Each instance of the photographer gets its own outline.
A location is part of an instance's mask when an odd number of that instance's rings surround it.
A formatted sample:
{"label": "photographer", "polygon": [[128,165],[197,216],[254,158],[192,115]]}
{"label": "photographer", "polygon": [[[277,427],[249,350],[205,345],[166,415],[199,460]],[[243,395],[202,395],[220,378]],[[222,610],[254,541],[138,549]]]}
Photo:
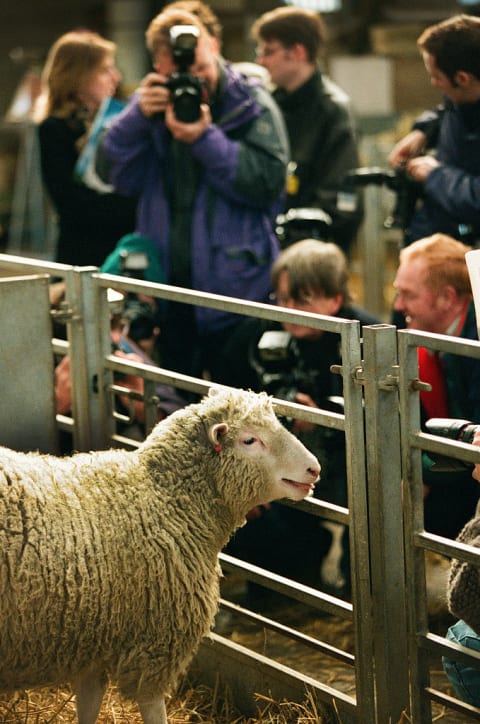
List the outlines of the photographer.
{"label": "photographer", "polygon": [[445,102],[442,108],[427,112],[417,120],[411,132],[396,145],[390,154],[389,160],[393,167],[403,167],[407,174],[423,186],[422,202],[412,218],[411,239],[415,240],[437,232],[441,232],[474,245],[480,238],[480,18],[466,15],[459,15],[427,28],[417,40],[432,85],[440,89],[445,95]]}
{"label": "photographer", "polygon": [[[287,323],[282,325],[258,319],[246,319],[222,352],[222,361],[229,374],[225,384],[267,391],[271,394],[309,406],[339,411],[331,397],[342,395],[341,377],[330,372],[330,365],[341,364],[340,338],[338,334]],[[247,525],[237,531],[228,550],[252,562],[316,587],[325,586],[320,577],[321,564],[330,547],[331,534],[314,515],[273,503],[269,508],[255,511]],[[276,301],[280,306],[319,314],[359,320],[363,324],[376,324],[379,320],[353,304],[348,284],[348,269],[345,255],[337,245],[307,238],[292,245],[282,251],[272,269],[272,281]],[[347,506],[345,443],[343,432],[297,420],[287,422],[305,445],[315,453],[322,465],[322,476],[314,492],[318,497],[339,505]],[[276,346],[268,347],[268,333],[288,332],[284,355]],[[349,577],[348,552],[345,532],[342,568],[342,574],[348,586]]]}
{"label": "photographer", "polygon": [[[265,302],[270,290],[269,270],[279,250],[271,221],[283,190],[288,152],[288,143],[280,113],[267,92],[260,85],[237,74],[219,55],[218,41],[208,33],[197,17],[184,11],[172,9],[160,13],[150,24],[146,36],[155,71],[146,76],[127,108],[113,123],[104,141],[104,149],[111,166],[111,180],[117,190],[140,195],[137,229],[155,242],[167,282],[178,286]],[[166,319],[162,326],[162,361],[164,366],[179,372],[201,376],[206,369],[214,377],[217,370],[217,352],[232,331],[239,318],[229,313],[170,302],[167,306]]]}
{"label": "photographer", "polygon": [[291,158],[287,178],[287,196],[285,210],[297,211],[300,218],[306,210],[317,209],[327,213],[332,222],[330,229],[321,228],[329,236],[317,232],[318,222],[307,225],[308,218],[290,224],[283,246],[306,237],[335,241],[348,255],[363,217],[363,201],[361,193],[355,188],[350,189],[348,194],[342,193],[341,182],[347,171],[358,166],[357,136],[350,100],[346,93],[330,79],[321,64],[327,45],[326,27],[321,16],[313,10],[290,6],[274,8],[260,16],[252,26],[251,34],[257,43],[257,62],[268,70],[275,89],[272,94],[281,109],[287,128],[291,150]]}

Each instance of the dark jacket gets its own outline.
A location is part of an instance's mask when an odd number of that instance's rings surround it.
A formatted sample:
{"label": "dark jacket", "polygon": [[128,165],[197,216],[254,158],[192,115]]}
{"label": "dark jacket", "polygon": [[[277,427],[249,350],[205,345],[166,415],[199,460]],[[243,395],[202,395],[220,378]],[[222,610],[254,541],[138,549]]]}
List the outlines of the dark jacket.
{"label": "dark jacket", "polygon": [[333,219],[332,232],[333,240],[347,252],[351,245],[363,216],[361,197],[356,197],[357,209],[350,211],[341,211],[337,206],[337,195],[347,171],[359,166],[355,128],[348,96],[318,69],[307,82],[293,92],[288,93],[282,89],[274,90],[274,97],[283,113],[289,137],[292,161],[296,164],[295,174],[299,180],[298,192],[287,196],[287,208],[300,207],[320,208],[328,213]]}
{"label": "dark jacket", "polygon": [[[449,412],[452,417],[465,418],[480,425],[480,360],[473,358],[444,352],[442,356],[444,366],[449,406]],[[469,307],[463,326],[458,335],[460,339],[473,340],[478,340],[477,325],[473,301]]]}
{"label": "dark jacket", "polygon": [[[272,227],[272,219],[283,191],[288,150],[288,143],[281,115],[266,90],[242,77],[227,64],[222,64],[221,87],[212,110],[213,122],[197,141],[189,146],[174,143],[162,117],[146,118],[139,109],[138,98],[134,97],[126,109],[113,123],[102,145],[111,166],[111,179],[118,192],[140,194],[138,217],[138,230],[152,239],[159,249],[160,259],[168,280],[172,282],[172,258],[176,242],[189,249],[188,269],[183,271],[182,287],[191,284],[194,289],[264,302],[270,290],[270,269],[279,249]],[[235,316],[226,312],[196,307],[197,330],[202,334],[230,326]],[[192,198],[186,204],[178,185],[184,184],[184,192]],[[180,163],[183,158],[188,173],[181,174]],[[172,192],[177,202],[172,205]],[[174,280],[178,284],[178,268]],[[188,225],[183,216],[188,213]]]}
{"label": "dark jacket", "polygon": [[[471,471],[467,469],[447,472],[436,471],[427,453],[422,454],[423,464],[423,481],[430,491],[425,499],[424,514],[425,529],[430,532],[452,538],[456,537],[461,529],[473,515],[479,498],[480,486],[471,476]],[[448,353],[442,353],[441,358],[443,365],[448,401],[448,413],[450,417],[465,419],[480,425],[480,360],[470,357]],[[473,301],[469,307],[463,326],[458,335],[462,339],[478,339]],[[425,422],[425,415],[422,408],[422,418]]]}
{"label": "dark jacket", "polygon": [[414,128],[421,130],[431,139],[430,145],[435,149],[440,166],[430,173],[423,187],[423,202],[414,216],[412,224],[412,240],[419,239],[437,232],[442,232],[469,243],[480,238],[480,102],[456,105],[447,99],[443,107],[426,113],[414,124]]}
{"label": "dark jacket", "polygon": [[59,232],[56,257],[55,261],[68,264],[100,266],[122,236],[135,230],[135,200],[115,193],[100,193],[74,180],[74,167],[79,155],[76,142],[86,133],[85,123],[75,116],[67,119],[49,116],[39,125],[38,130],[41,158],[42,177],[58,217]]}

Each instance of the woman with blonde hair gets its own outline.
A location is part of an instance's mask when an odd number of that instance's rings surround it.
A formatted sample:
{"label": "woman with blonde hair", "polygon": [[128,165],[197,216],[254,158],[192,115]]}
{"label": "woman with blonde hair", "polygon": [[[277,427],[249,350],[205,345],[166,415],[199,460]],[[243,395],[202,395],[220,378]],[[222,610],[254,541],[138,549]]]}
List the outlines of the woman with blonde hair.
{"label": "woman with blonde hair", "polygon": [[59,228],[56,261],[76,265],[100,265],[122,236],[135,230],[135,200],[113,193],[101,193],[84,185],[74,178],[74,168],[88,135],[89,128],[103,100],[114,95],[122,77],[115,64],[115,44],[92,31],[79,30],[66,33],[58,38],[49,51],[42,76],[42,93],[37,103],[36,111],[41,157],[42,177],[58,217]]}

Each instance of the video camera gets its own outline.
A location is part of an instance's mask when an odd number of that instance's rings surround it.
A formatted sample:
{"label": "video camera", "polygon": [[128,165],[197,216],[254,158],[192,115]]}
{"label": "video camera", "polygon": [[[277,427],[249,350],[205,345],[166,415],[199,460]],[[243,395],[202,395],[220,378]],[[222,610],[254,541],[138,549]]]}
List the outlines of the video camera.
{"label": "video camera", "polygon": [[173,60],[179,71],[172,73],[165,85],[170,89],[174,112],[178,120],[187,123],[196,122],[200,117],[200,107],[203,95],[202,88],[202,81],[188,72],[195,59],[195,51],[200,33],[197,27],[190,25],[175,25],[170,30],[170,38]]}
{"label": "video camera", "polygon": [[[451,418],[432,418],[426,421],[426,429],[428,433],[465,443],[472,444],[475,432],[480,429],[480,426],[473,423],[467,420]],[[473,463],[435,453],[429,451],[428,454],[435,464],[432,469],[441,472],[453,472],[461,470],[472,470],[474,466]]]}
{"label": "video camera", "polygon": [[384,227],[388,229],[393,228],[403,229],[406,243],[410,242],[410,224],[418,200],[421,194],[422,186],[408,175],[402,168],[396,169],[385,169],[374,166],[356,168],[347,173],[342,185],[347,193],[357,187],[364,187],[368,185],[384,186],[396,194],[396,202],[392,211],[384,221]]}

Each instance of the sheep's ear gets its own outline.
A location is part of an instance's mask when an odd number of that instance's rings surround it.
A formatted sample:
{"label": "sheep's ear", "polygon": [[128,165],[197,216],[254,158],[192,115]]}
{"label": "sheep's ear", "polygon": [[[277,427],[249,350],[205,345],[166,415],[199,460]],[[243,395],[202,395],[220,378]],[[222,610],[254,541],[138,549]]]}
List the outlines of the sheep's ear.
{"label": "sheep's ear", "polygon": [[221,445],[221,440],[222,436],[226,434],[228,430],[228,423],[219,423],[214,425],[210,426],[208,433],[208,438],[214,447]]}

